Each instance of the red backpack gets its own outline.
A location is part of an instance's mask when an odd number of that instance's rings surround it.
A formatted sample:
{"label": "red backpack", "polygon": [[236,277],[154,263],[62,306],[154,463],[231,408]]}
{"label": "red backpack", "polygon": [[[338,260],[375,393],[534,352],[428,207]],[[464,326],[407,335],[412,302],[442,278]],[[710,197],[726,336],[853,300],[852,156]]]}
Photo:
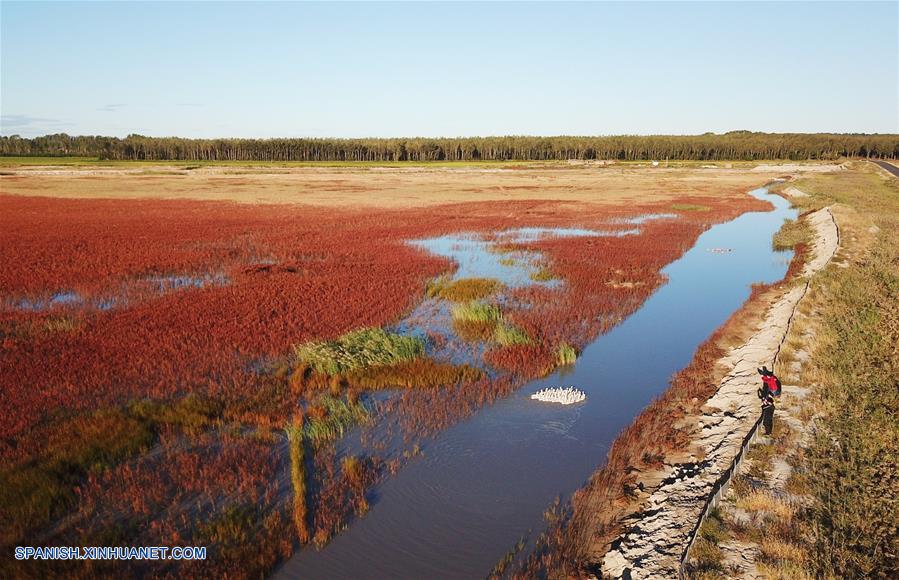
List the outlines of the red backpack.
{"label": "red backpack", "polygon": [[776,397],[780,397],[782,389],[781,388],[781,384],[778,378],[772,374],[762,376],[762,380],[768,388],[772,396]]}

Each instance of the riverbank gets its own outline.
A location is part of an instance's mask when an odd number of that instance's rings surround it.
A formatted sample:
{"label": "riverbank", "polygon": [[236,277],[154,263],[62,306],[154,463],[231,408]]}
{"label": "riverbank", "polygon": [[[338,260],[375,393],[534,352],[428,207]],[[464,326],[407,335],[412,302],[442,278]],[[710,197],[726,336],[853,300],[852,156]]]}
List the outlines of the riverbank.
{"label": "riverbank", "polygon": [[745,442],[755,437],[759,416],[756,389],[759,382],[756,369],[763,365],[774,367],[798,306],[807,293],[811,278],[825,267],[838,247],[839,232],[829,207],[804,216],[813,234],[811,259],[806,263],[800,278],[790,281],[790,287],[769,309],[760,327],[745,344],[731,351],[715,364],[731,369],[698,416],[684,422],[693,425],[692,445],[687,458],[666,465],[658,485],[649,489],[642,509],[631,517],[627,531],[614,542],[614,546],[602,559],[601,568],[604,574],[620,578],[629,572],[633,578],[679,575],[681,561],[693,540],[697,526],[717,501],[716,495],[730,483],[731,475],[742,458]]}
{"label": "riverbank", "polygon": [[818,275],[795,318],[783,350],[778,371],[787,386],[777,413],[774,438],[751,444],[745,465],[714,513],[700,529],[700,538],[689,555],[692,578],[820,578],[895,577],[899,572],[899,475],[897,371],[899,364],[899,279],[894,268],[899,255],[899,180],[869,165],[856,164],[850,173],[802,179],[794,185],[809,195],[798,202],[804,209],[830,205],[841,227],[842,243],[833,266]]}
{"label": "riverbank", "polygon": [[[560,523],[545,533],[524,565],[528,573],[538,571],[621,576],[632,562],[658,567],[654,574],[676,575],[699,516],[705,507],[703,485],[714,485],[730,463],[725,451],[740,447],[739,424],[730,407],[743,407],[741,419],[758,413],[754,382],[750,390],[751,401],[720,401],[721,410],[706,403],[727,385],[735,392],[743,381],[758,381],[753,362],[770,366],[784,335],[795,306],[807,286],[796,282],[824,264],[832,253],[836,236],[831,216],[827,211],[803,216],[799,226],[784,227],[792,234],[775,236],[778,245],[793,246],[796,254],[782,283],[754,285],[751,298],[696,351],[690,364],[674,377],[668,389],[652,403],[616,438],[604,466],[596,471],[585,486],[575,494]],[[667,497],[679,484],[697,496],[681,498],[686,507]],[[814,228],[822,233],[809,249],[805,230]],[[751,376],[742,368],[733,373],[735,363],[744,359]],[[702,417],[716,414],[721,417],[706,417],[713,427],[704,432]],[[676,513],[675,507],[695,510],[691,517]],[[742,430],[747,431],[753,426],[751,420]]]}

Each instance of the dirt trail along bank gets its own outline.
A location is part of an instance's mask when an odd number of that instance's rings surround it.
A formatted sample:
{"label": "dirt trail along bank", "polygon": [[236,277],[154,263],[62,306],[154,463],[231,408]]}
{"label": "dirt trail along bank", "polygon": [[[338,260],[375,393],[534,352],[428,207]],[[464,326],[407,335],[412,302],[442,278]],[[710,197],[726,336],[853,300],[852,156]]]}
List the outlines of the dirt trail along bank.
{"label": "dirt trail along bank", "polygon": [[666,468],[660,483],[650,494],[643,509],[627,521],[627,531],[615,541],[601,562],[602,574],[617,578],[671,578],[679,576],[681,562],[710,504],[729,480],[731,471],[758,424],[759,404],[756,393],[759,381],[756,368],[764,364],[771,368],[787,335],[795,310],[807,291],[810,277],[825,267],[837,250],[839,243],[839,230],[829,207],[805,216],[814,234],[811,256],[802,273],[805,280],[795,286],[771,306],[758,330],[745,344],[730,351],[719,363],[732,370],[722,381],[716,394],[708,400],[698,421],[700,434],[695,443],[696,452],[689,459]]}

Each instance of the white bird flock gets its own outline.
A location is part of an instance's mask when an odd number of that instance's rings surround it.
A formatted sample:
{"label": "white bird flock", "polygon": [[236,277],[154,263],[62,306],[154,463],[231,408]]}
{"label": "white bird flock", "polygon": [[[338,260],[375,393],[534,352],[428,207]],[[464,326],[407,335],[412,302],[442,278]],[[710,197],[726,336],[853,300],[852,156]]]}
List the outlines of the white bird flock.
{"label": "white bird flock", "polygon": [[586,399],[586,393],[573,387],[553,387],[543,389],[531,395],[531,399],[533,399],[545,402],[556,403],[567,405],[577,403]]}

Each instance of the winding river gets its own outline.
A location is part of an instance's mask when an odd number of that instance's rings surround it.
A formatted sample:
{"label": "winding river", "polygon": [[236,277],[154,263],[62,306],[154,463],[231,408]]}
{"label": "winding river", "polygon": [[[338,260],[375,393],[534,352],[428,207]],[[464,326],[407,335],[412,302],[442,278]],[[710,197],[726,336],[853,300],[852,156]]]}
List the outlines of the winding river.
{"label": "winding river", "polygon": [[[770,241],[785,219],[797,218],[787,201],[760,188],[750,194],[773,204],[773,211],[746,213],[729,222],[714,226],[700,236],[694,247],[662,271],[669,280],[648,299],[640,309],[608,333],[588,345],[572,368],[529,383],[508,397],[438,435],[424,447],[424,455],[374,490],[371,512],[337,536],[321,551],[309,548],[297,553],[275,573],[279,578],[483,578],[528,529],[537,534],[543,527],[543,511],[559,496],[566,497],[579,488],[603,460],[613,439],[667,385],[671,375],[688,364],[696,348],[747,299],[752,283],[779,281],[784,276],[793,253],[773,251]],[[573,385],[587,393],[587,401],[571,406],[542,404],[528,398],[538,389],[559,385]],[[719,247],[733,251],[712,252]]]}

